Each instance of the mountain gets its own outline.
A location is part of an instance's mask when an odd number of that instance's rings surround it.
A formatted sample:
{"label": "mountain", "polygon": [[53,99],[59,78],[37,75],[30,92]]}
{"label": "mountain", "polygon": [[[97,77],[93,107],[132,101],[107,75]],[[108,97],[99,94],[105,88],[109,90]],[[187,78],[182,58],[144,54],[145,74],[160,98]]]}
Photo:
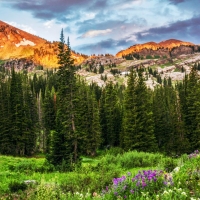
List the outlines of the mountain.
{"label": "mountain", "polygon": [[[26,32],[10,25],[2,21],[0,21],[0,58],[1,60],[10,59],[14,59],[27,58],[32,61],[38,65],[40,65],[48,67],[58,67],[57,62],[57,50],[58,52],[57,48],[58,42],[53,42],[53,43],[39,37]],[[85,56],[76,53],[72,51],[72,56],[74,59],[76,64],[77,63],[81,63],[85,60]]]}
{"label": "mountain", "polygon": [[187,42],[182,41],[173,39],[168,39],[170,40],[163,41],[159,43],[152,42],[148,42],[148,43],[134,45],[125,50],[123,50],[117,53],[116,56],[118,57],[129,56],[127,55],[131,56],[131,55],[137,58],[140,57],[144,58],[149,57],[165,57],[169,58],[170,57],[175,57],[184,54],[191,54],[198,50],[198,46],[194,45],[193,43]]}

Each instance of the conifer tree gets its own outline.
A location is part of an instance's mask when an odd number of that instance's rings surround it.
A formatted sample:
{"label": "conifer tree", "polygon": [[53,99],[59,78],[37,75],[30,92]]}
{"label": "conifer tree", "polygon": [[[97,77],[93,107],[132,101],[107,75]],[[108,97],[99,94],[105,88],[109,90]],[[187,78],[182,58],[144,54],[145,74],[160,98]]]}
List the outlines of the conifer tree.
{"label": "conifer tree", "polygon": [[47,84],[46,92],[45,93],[45,97],[43,105],[43,121],[45,129],[45,146],[45,153],[49,154],[49,150],[51,143],[51,133],[56,127],[56,96],[55,91],[53,86],[51,92]]}
{"label": "conifer tree", "polygon": [[50,152],[47,157],[47,158],[52,164],[57,165],[65,164],[66,167],[69,167],[68,170],[76,163],[78,163],[80,155],[79,154],[78,140],[79,134],[77,130],[75,122],[76,120],[76,108],[77,98],[76,94],[77,92],[76,79],[74,69],[73,61],[71,58],[71,50],[69,41],[69,37],[67,43],[67,47],[65,44],[63,30],[61,32],[60,42],[58,46],[59,51],[58,58],[58,64],[60,64],[59,70],[57,74],[58,74],[58,83],[59,81],[58,89],[56,97],[56,107],[57,111],[56,116],[56,129],[52,137],[52,141],[51,145]]}
{"label": "conifer tree", "polygon": [[3,154],[7,154],[5,155],[11,154],[12,150],[12,147],[10,143],[10,131],[9,131],[11,126],[10,111],[9,106],[10,108],[9,93],[9,86],[8,82],[0,82],[0,122],[1,120],[0,127],[0,153]]}
{"label": "conifer tree", "polygon": [[184,112],[184,116],[185,126],[187,134],[187,136],[191,145],[191,151],[196,149],[200,147],[200,143],[199,126],[199,104],[200,100],[199,99],[200,95],[199,84],[199,76],[195,67],[193,67],[189,75],[188,80],[186,78],[185,87],[185,104],[183,112]]}
{"label": "conifer tree", "polygon": [[188,144],[187,138],[185,135],[183,119],[183,116],[181,111],[181,107],[178,94],[173,87],[172,87],[165,85],[166,86],[157,87],[155,90],[153,98],[153,113],[155,125],[155,135],[157,140],[158,146],[160,151],[171,155],[174,154],[178,155],[176,154],[186,153]]}
{"label": "conifer tree", "polygon": [[143,76],[139,69],[138,78],[132,71],[128,81],[128,85],[125,94],[124,110],[123,133],[124,137],[123,145],[126,150],[130,149],[131,150],[135,149],[141,151],[155,151],[157,148],[156,142],[154,134],[154,125],[152,109],[149,92],[146,87]]}
{"label": "conifer tree", "polygon": [[112,82],[109,82],[106,86],[104,90],[104,93],[100,102],[100,117],[102,130],[103,144],[105,146],[109,145],[110,146],[119,146],[119,140],[121,129],[121,112],[119,102],[117,96],[117,91]]}

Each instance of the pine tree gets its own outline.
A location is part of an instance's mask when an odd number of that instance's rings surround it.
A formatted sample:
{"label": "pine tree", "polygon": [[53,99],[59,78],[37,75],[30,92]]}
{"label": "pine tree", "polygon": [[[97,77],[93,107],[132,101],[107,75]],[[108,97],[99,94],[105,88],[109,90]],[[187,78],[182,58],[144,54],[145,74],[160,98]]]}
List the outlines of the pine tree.
{"label": "pine tree", "polygon": [[60,68],[58,72],[58,80],[59,84],[56,99],[56,107],[57,111],[56,116],[56,130],[55,130],[51,140],[52,141],[51,145],[50,152],[47,157],[50,162],[55,165],[60,165],[64,163],[66,167],[69,167],[68,170],[76,163],[80,162],[79,161],[78,140],[79,133],[77,132],[76,123],[75,125],[76,117],[76,108],[75,106],[77,102],[77,98],[76,94],[77,90],[75,73],[74,68],[73,61],[71,58],[71,50],[69,41],[69,37],[67,43],[67,48],[65,45],[64,40],[63,29],[61,32],[60,42],[58,46],[59,51],[58,58],[58,63],[60,64]]}
{"label": "pine tree", "polygon": [[123,145],[126,150],[130,149],[131,150],[135,149],[141,151],[155,151],[157,148],[156,142],[154,134],[154,125],[152,109],[149,92],[146,87],[143,76],[139,69],[138,78],[132,71],[128,81],[128,85],[125,94],[124,110],[123,131],[123,136],[124,140]]}
{"label": "pine tree", "polygon": [[1,154],[5,154],[7,155],[12,153],[12,147],[10,141],[10,129],[12,122],[11,124],[10,113],[10,109],[9,86],[8,81],[6,82],[0,82],[0,122],[1,120],[0,127],[0,152]]}
{"label": "pine tree", "polygon": [[171,155],[174,154],[178,155],[176,154],[186,153],[188,144],[187,138],[185,135],[184,125],[182,112],[181,111],[181,106],[179,98],[178,93],[173,87],[170,87],[166,85],[167,86],[161,87],[157,87],[155,90],[153,100],[153,113],[155,125],[155,135],[157,140],[158,146],[160,151]]}
{"label": "pine tree", "polygon": [[188,80],[186,78],[185,83],[185,104],[183,112],[184,112],[184,116],[185,126],[187,134],[187,136],[191,145],[191,151],[196,149],[200,147],[199,125],[199,104],[200,100],[199,99],[200,95],[199,84],[199,76],[195,67],[193,67],[189,75]]}
{"label": "pine tree", "polygon": [[46,153],[48,154],[50,149],[49,150],[51,143],[51,133],[56,127],[56,96],[55,91],[53,86],[51,92],[47,84],[47,86],[43,106],[43,121],[45,130],[45,141],[44,148]]}
{"label": "pine tree", "polygon": [[117,91],[112,82],[109,82],[106,86],[104,90],[105,93],[100,102],[101,103],[100,107],[101,119],[102,135],[104,140],[103,143],[104,146],[108,146],[106,145],[113,146],[119,146],[119,140],[121,129],[121,112],[119,102],[117,96]]}

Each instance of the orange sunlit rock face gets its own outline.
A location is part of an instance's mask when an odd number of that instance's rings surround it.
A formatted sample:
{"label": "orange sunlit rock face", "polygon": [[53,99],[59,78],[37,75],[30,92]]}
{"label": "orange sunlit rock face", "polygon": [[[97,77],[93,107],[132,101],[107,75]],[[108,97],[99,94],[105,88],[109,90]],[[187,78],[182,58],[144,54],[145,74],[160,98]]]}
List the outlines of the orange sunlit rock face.
{"label": "orange sunlit rock face", "polygon": [[[58,62],[57,58],[58,48],[57,50],[58,42],[53,42],[53,43],[41,38],[21,30],[1,21],[0,22],[0,59],[2,60],[16,58],[29,58],[39,65],[41,65],[54,68],[58,66],[57,62]],[[80,55],[73,52],[72,53],[72,57],[75,61],[76,64],[83,62],[85,59],[84,57]]]}
{"label": "orange sunlit rock face", "polygon": [[159,43],[151,42],[146,43],[142,44],[135,45],[128,48],[129,49],[123,50],[121,51],[116,54],[117,57],[123,57],[121,56],[126,55],[132,53],[137,53],[143,50],[144,49],[148,49],[156,51],[156,50],[161,49],[168,49],[169,51],[173,49],[174,47],[185,46],[194,46],[194,44],[189,42],[185,42],[178,40],[172,39],[168,39],[170,40],[163,41]]}

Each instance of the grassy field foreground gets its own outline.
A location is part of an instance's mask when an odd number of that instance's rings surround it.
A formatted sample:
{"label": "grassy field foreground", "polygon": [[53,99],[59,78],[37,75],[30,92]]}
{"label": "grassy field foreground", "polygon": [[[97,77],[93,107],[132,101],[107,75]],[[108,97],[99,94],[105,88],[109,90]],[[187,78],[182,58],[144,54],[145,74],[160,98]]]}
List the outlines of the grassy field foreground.
{"label": "grassy field foreground", "polygon": [[74,200],[83,199],[158,199],[174,199],[200,199],[200,157],[198,151],[190,155],[183,155],[178,158],[172,158],[164,156],[160,154],[153,154],[134,151],[124,153],[119,149],[112,149],[95,158],[89,158],[83,157],[82,166],[78,167],[72,172],[61,173],[55,170],[53,166],[49,165],[44,158],[20,158],[5,156],[0,156],[0,199],[39,199],[37,200],[70,199]]}

